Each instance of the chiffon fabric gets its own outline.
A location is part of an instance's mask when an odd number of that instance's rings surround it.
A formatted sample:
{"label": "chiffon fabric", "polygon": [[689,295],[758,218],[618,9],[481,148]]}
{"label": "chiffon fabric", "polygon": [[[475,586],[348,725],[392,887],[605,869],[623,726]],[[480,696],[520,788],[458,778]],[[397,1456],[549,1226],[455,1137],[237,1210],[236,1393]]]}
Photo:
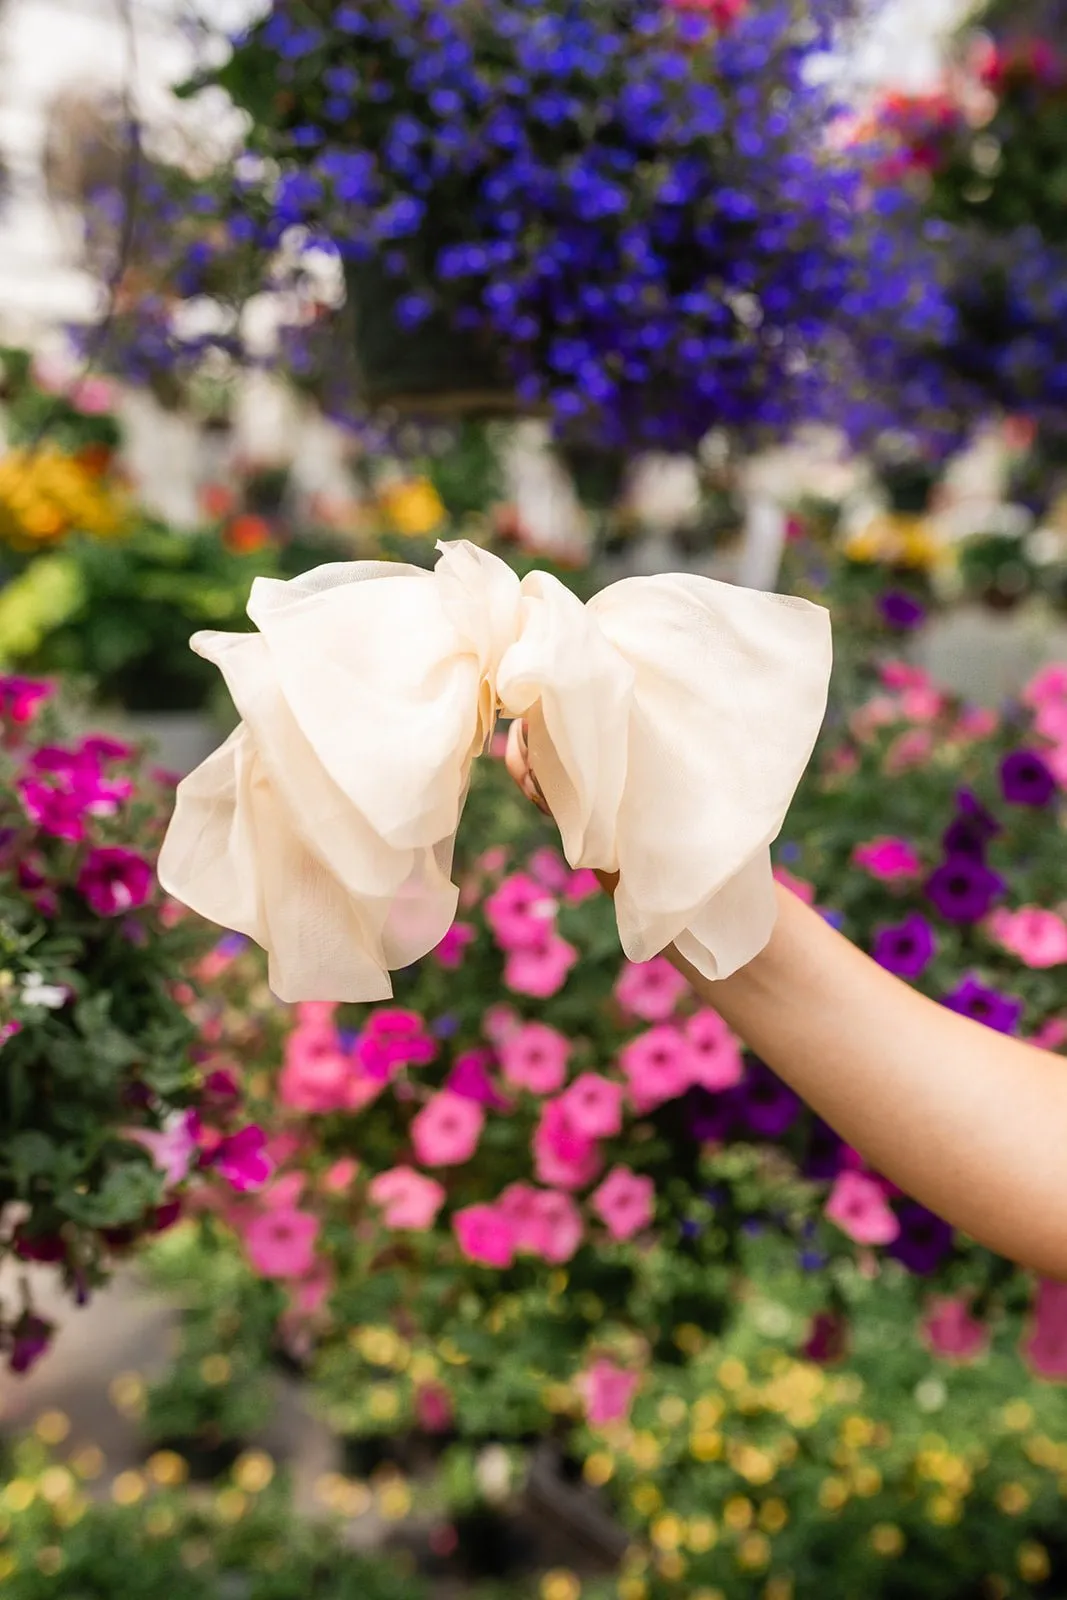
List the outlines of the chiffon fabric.
{"label": "chiffon fabric", "polygon": [[487,749],[498,716],[528,718],[530,764],[558,824],[569,865],[619,873],[615,902],[621,944],[631,961],[645,962],[671,943],[707,978],[725,978],[757,954],[772,934],[775,906],[769,851],[812,750],[825,709],[831,658],[829,616],[808,602],[749,591],[690,574],[632,578],[610,585],[585,606],[554,577],[536,571],[520,581],[505,563],[466,541],[442,544],[435,570],[373,561],[330,564],[291,581],[256,580],[248,607],[255,633],[197,633],[191,647],[220,668],[242,719],[234,734],[181,784],[158,868],[164,889],[205,917],[252,938],[269,953],[271,987],[282,1000],[380,1001],[392,995],[390,974],[432,951],[449,929],[459,898],[451,877],[454,842],[474,759]]}

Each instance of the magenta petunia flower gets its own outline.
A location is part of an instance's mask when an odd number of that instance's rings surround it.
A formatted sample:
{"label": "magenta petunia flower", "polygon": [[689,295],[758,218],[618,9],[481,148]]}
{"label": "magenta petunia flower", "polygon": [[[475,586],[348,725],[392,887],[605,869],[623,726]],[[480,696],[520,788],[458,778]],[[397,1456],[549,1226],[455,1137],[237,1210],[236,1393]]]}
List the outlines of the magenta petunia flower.
{"label": "magenta petunia flower", "polygon": [[591,1139],[610,1137],[618,1134],[622,1129],[623,1089],[621,1085],[594,1072],[587,1072],[580,1075],[569,1087],[560,1099],[568,1121],[579,1134]]}
{"label": "magenta petunia flower", "polygon": [[676,1026],[662,1024],[647,1030],[627,1043],[620,1055],[620,1066],[629,1083],[631,1098],[638,1111],[646,1112],[679,1096],[693,1084],[695,1075],[694,1052],[685,1036]]}
{"label": "magenta petunia flower", "polygon": [[856,847],[852,855],[853,862],[879,881],[892,882],[916,877],[921,871],[921,862],[912,846],[902,839],[894,837],[880,837]]}
{"label": "magenta petunia flower", "polygon": [[560,1099],[544,1103],[539,1124],[532,1141],[536,1176],[541,1183],[565,1190],[581,1189],[594,1180],[601,1169],[602,1159],[597,1143],[580,1133],[571,1122]]}
{"label": "magenta petunia flower", "polygon": [[121,847],[98,847],[90,851],[83,865],[77,881],[78,891],[97,915],[109,917],[125,914],[143,905],[152,893],[153,871],[149,862],[135,852]]}
{"label": "magenta petunia flower", "polygon": [[50,682],[14,675],[2,675],[0,679],[0,718],[18,726],[24,726],[32,721],[38,710],[54,693],[54,687]]}
{"label": "magenta petunia flower", "polygon": [[252,1124],[223,1139],[212,1154],[210,1165],[238,1193],[254,1191],[267,1183],[275,1170],[266,1149],[266,1137],[262,1129]]}
{"label": "magenta petunia flower", "polygon": [[500,1269],[510,1267],[514,1260],[516,1244],[514,1230],[506,1214],[497,1207],[485,1204],[475,1204],[457,1212],[453,1218],[453,1228],[461,1250],[468,1259],[478,1264]]}

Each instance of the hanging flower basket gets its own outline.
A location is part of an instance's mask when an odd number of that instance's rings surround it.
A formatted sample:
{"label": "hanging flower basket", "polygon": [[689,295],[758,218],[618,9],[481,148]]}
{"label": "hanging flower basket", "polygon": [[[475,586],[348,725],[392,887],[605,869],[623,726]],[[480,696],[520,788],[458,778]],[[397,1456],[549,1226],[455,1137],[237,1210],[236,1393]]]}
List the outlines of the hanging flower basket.
{"label": "hanging flower basket", "polygon": [[481,337],[456,333],[441,314],[432,315],[414,332],[404,332],[399,304],[405,296],[378,264],[350,264],[345,271],[360,394],[369,407],[422,416],[469,417],[506,417],[544,413],[544,408],[521,404],[502,367]]}

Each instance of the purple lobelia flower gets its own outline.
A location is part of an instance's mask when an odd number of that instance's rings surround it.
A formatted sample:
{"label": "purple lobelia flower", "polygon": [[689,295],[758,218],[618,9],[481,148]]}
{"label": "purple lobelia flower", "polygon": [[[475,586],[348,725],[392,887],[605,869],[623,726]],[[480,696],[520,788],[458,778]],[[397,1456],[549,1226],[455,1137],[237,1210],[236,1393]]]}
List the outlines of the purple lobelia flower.
{"label": "purple lobelia flower", "polygon": [[913,631],[921,626],[926,619],[926,608],[915,598],[903,591],[897,590],[890,590],[879,596],[877,604],[882,620],[889,627],[901,632]]}
{"label": "purple lobelia flower", "polygon": [[1018,750],[1006,756],[1000,767],[1001,787],[1005,800],[1013,804],[1039,808],[1047,806],[1057,792],[1057,779],[1039,753],[1027,750]]}
{"label": "purple lobelia flower", "polygon": [[968,855],[954,855],[937,868],[925,884],[927,897],[946,921],[965,924],[977,922],[988,913],[996,899],[1004,892],[1006,886],[1003,879],[980,860]]}
{"label": "purple lobelia flower", "polygon": [[916,1275],[925,1276],[933,1273],[951,1249],[953,1241],[953,1228],[918,1202],[906,1200],[896,1209],[901,1231],[888,1250],[889,1254]]}
{"label": "purple lobelia flower", "polygon": [[1016,1031],[1023,1013],[1023,1001],[1015,996],[1005,995],[984,985],[970,975],[942,1003],[949,1009],[977,1021],[998,1032],[1010,1034]]}
{"label": "purple lobelia flower", "polygon": [[927,967],[936,952],[936,938],[929,923],[920,913],[914,913],[900,923],[882,929],[876,936],[872,953],[876,962],[897,976],[911,980],[917,979]]}

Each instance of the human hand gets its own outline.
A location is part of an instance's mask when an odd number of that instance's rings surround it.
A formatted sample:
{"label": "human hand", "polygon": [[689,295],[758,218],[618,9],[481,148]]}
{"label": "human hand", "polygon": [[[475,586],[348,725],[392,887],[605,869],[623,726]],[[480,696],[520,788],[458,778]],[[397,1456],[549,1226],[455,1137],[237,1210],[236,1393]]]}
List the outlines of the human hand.
{"label": "human hand", "polygon": [[[546,816],[552,815],[530,766],[527,739],[527,724],[521,719],[517,718],[511,722],[508,734],[505,760],[507,771],[522,793]],[[594,873],[606,893],[613,895],[618,882],[618,873],[606,873],[598,870]]]}

